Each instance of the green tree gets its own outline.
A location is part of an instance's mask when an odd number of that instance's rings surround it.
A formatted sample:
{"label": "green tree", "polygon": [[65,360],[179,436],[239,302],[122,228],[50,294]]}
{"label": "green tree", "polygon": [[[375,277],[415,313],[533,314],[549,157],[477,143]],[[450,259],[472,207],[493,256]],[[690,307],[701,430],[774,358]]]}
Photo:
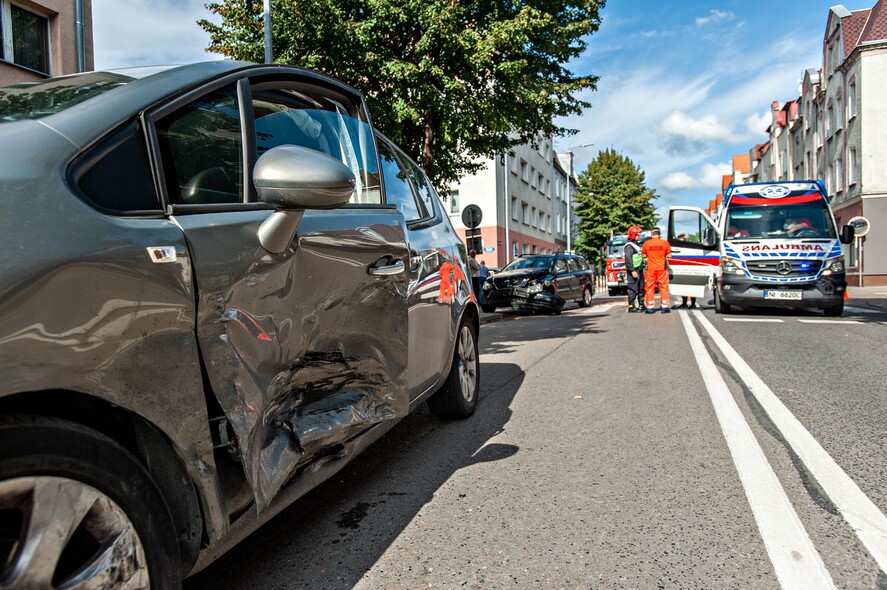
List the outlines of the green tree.
{"label": "green tree", "polygon": [[[590,104],[576,96],[579,91],[595,89],[597,76],[573,74],[564,64],[583,53],[590,35],[598,29],[603,0],[273,0],[273,55],[276,62],[294,64],[324,72],[364,92],[376,126],[418,161],[439,188],[482,166],[473,162],[478,156],[495,157],[511,146],[535,141],[539,134],[566,135],[573,131],[554,124],[556,118],[579,113]],[[222,18],[220,23],[198,22],[212,36],[208,50],[236,59],[261,62],[264,58],[262,2],[257,0],[222,0],[206,4],[208,10]]]}
{"label": "green tree", "polygon": [[576,243],[577,250],[587,258],[599,265],[603,263],[602,251],[611,235],[625,234],[631,225],[638,225],[644,229],[650,229],[657,221],[653,202],[657,197],[656,192],[645,185],[645,173],[627,157],[611,149],[601,152],[579,176],[574,213],[580,218]]}

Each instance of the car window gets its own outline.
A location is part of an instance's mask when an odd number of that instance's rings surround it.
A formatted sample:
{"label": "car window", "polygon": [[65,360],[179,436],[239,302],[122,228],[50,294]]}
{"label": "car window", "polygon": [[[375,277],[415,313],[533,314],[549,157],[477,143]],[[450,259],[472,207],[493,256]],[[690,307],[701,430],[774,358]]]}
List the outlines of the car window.
{"label": "car window", "polygon": [[406,165],[409,167],[420,201],[423,203],[428,215],[433,215],[435,210],[434,200],[438,198],[437,194],[430,181],[422,170],[413,161],[407,161]]}
{"label": "car window", "polygon": [[576,258],[568,258],[567,263],[569,272],[577,272],[581,270],[581,268]]}
{"label": "car window", "polygon": [[78,187],[87,199],[103,209],[115,212],[125,212],[159,210],[160,206],[154,186],[144,138],[137,125],[134,123],[104,139],[87,153],[75,166],[74,175]]}
{"label": "car window", "polygon": [[356,181],[355,188],[350,203],[381,203],[380,184],[372,132],[368,124],[354,117],[355,106],[346,102],[344,98],[330,95],[329,91],[313,93],[308,85],[284,81],[279,82],[278,86],[266,81],[255,87],[252,103],[255,120],[256,145],[258,157],[273,147],[284,145],[297,145],[325,153],[346,165],[354,173]]}
{"label": "car window", "polygon": [[385,198],[387,203],[395,205],[403,214],[407,221],[417,220],[429,216],[417,201],[409,180],[410,173],[402,167],[395,155],[392,147],[382,139],[378,142],[385,187]]}
{"label": "car window", "polygon": [[567,272],[567,266],[566,261],[562,258],[558,258],[555,262],[554,268],[554,272],[559,273],[563,273]]}
{"label": "car window", "polygon": [[243,202],[243,156],[238,98],[235,85],[228,85],[195,100],[158,121],[156,126],[168,196],[171,204],[203,204],[234,203]]}

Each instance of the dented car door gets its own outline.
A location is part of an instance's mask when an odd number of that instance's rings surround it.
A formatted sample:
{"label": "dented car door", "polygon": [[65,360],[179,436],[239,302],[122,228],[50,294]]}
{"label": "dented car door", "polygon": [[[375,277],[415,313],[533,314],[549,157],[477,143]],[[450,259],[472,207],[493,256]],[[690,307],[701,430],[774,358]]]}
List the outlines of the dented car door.
{"label": "dented car door", "polygon": [[[168,208],[187,238],[198,293],[196,329],[209,385],[225,415],[218,432],[235,447],[261,512],[298,469],[318,461],[335,460],[349,453],[349,441],[376,424],[405,416],[409,405],[406,383],[408,319],[407,312],[408,250],[403,216],[393,207],[382,205],[375,146],[363,98],[347,87],[304,77],[277,77],[269,67],[268,74],[220,81],[146,116],[156,138]],[[291,242],[280,252],[265,250],[258,236],[260,227],[273,212],[257,199],[251,175],[257,159],[268,150],[285,145],[298,145],[327,155],[353,171],[356,186],[350,202],[337,210],[305,210]]]}

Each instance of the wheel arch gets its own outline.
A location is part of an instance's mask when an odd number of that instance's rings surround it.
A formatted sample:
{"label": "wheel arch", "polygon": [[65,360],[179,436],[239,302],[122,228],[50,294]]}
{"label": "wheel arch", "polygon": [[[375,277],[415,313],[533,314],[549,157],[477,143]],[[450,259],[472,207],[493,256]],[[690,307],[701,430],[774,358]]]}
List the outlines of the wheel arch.
{"label": "wheel arch", "polygon": [[197,489],[184,461],[169,438],[143,417],[99,398],[78,392],[59,389],[15,394],[0,398],[0,415],[27,414],[66,420],[94,430],[110,438],[130,452],[146,469],[163,497],[170,512],[176,532],[184,577],[196,562],[201,546],[206,540],[204,512]]}

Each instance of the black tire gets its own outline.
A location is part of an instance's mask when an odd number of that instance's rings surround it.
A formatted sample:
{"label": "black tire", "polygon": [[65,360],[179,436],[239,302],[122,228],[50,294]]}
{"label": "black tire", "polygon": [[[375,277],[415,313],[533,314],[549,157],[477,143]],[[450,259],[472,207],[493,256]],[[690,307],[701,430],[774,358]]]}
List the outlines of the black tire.
{"label": "black tire", "polygon": [[715,312],[719,314],[730,314],[733,305],[727,303],[723,301],[719,295],[718,289],[716,287],[714,290],[714,302]]}
{"label": "black tire", "polygon": [[496,309],[496,306],[487,304],[481,304],[481,308],[483,312],[488,313],[494,313]]}
{"label": "black tire", "polygon": [[479,386],[479,357],[475,330],[471,321],[463,320],[457,333],[451,369],[446,381],[442,387],[428,399],[427,404],[432,414],[439,418],[448,419],[463,419],[471,416],[475,411],[478,402]]}
{"label": "black tire", "polygon": [[839,317],[843,315],[844,309],[844,302],[843,299],[840,303],[832,307],[826,308],[823,309],[825,316],[830,317]]}
{"label": "black tire", "polygon": [[[153,590],[181,588],[180,560],[175,532],[167,506],[146,470],[128,451],[106,436],[70,421],[33,416],[7,416],[0,420],[0,500],[0,511],[16,520],[20,517],[22,526],[0,526],[0,561],[18,560],[20,579],[3,580],[12,587],[44,586],[38,578],[27,577],[36,573],[50,576],[54,587],[65,582],[97,580],[103,575],[123,585],[127,580],[143,580]],[[66,538],[49,559],[56,562],[54,572],[47,572],[30,561],[29,552],[23,550],[38,533],[52,534],[70,530]],[[96,569],[87,574],[83,568],[92,565]],[[43,521],[45,526],[27,524]],[[7,572],[18,571],[13,565]]]}
{"label": "black tire", "polygon": [[589,307],[592,303],[592,299],[593,295],[591,286],[586,286],[582,291],[582,295],[579,301],[579,306],[584,308]]}

